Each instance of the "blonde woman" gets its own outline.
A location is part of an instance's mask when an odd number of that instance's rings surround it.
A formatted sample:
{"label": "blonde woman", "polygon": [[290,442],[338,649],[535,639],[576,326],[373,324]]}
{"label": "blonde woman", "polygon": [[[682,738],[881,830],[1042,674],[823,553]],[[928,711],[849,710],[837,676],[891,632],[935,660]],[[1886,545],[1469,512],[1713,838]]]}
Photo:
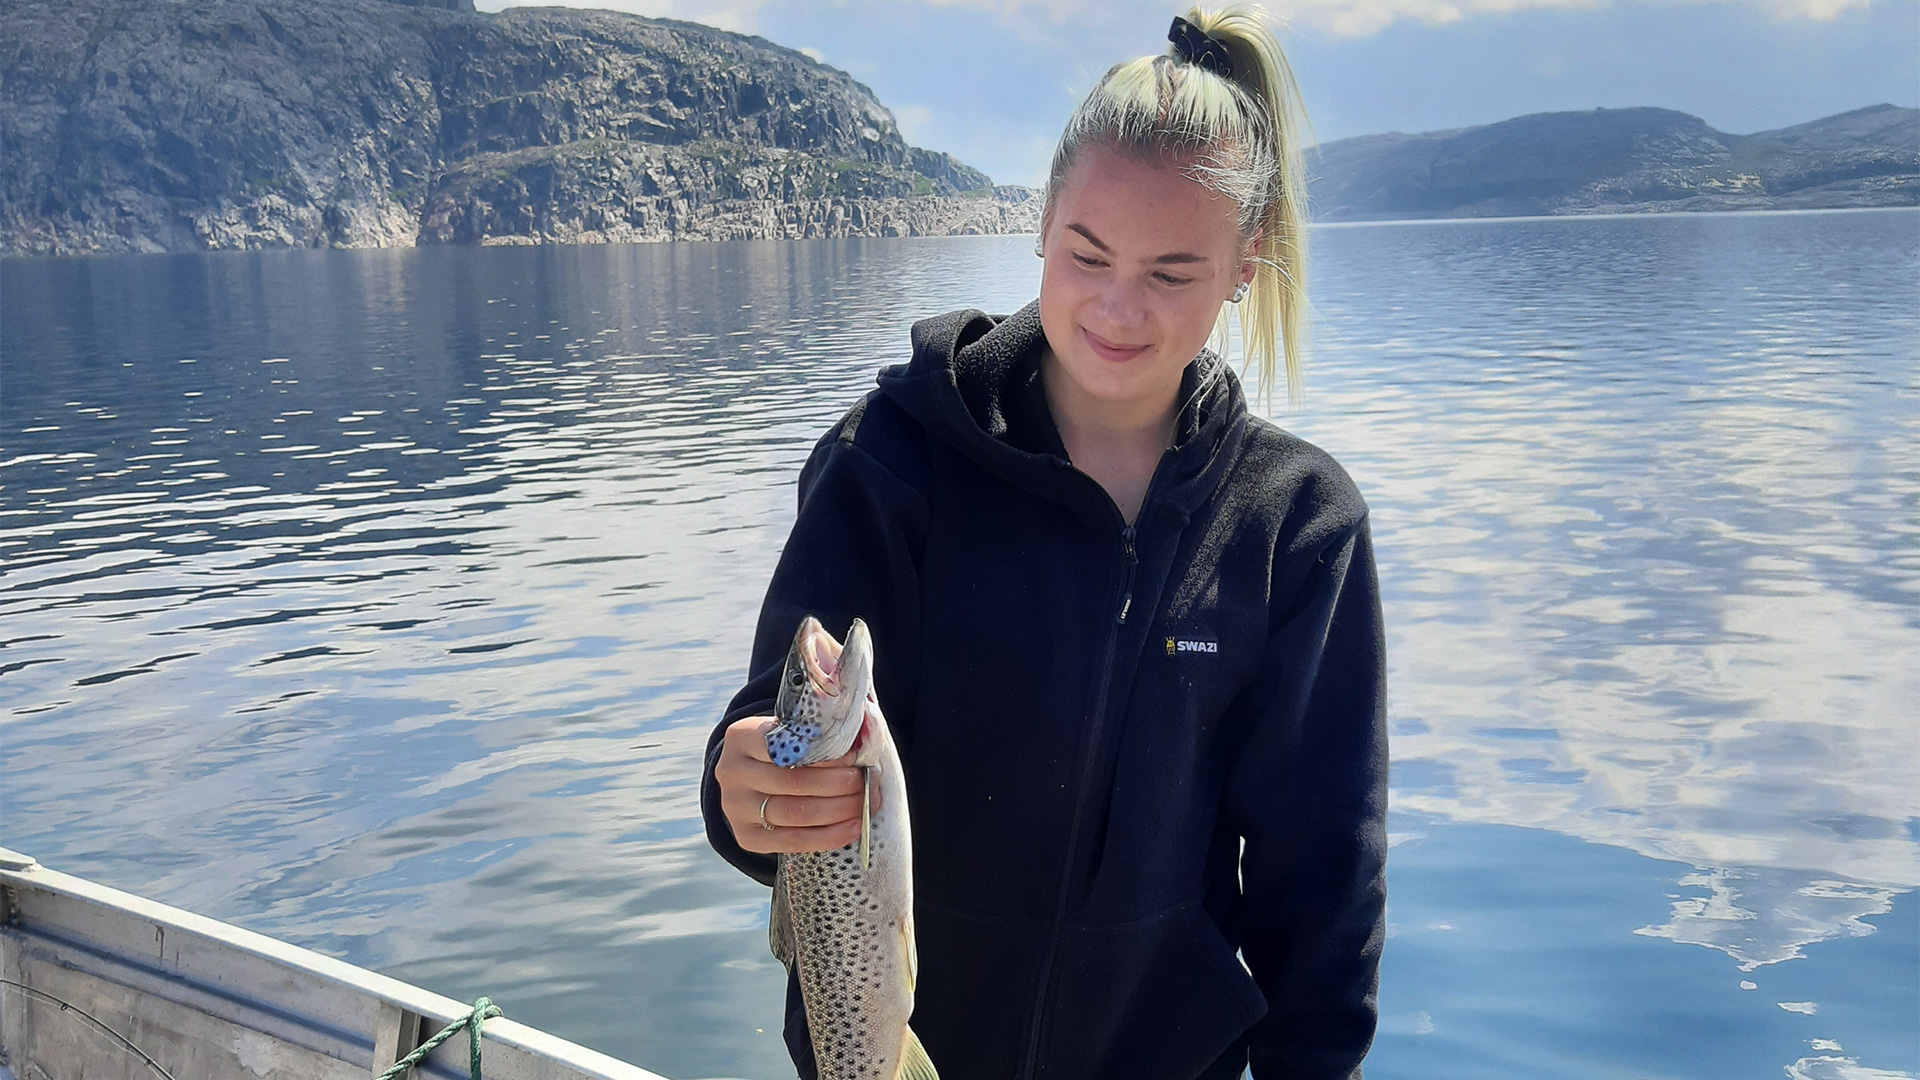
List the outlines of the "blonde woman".
{"label": "blonde woman", "polygon": [[[1353,482],[1329,456],[1248,412],[1239,379],[1208,342],[1235,311],[1251,374],[1264,389],[1283,367],[1293,392],[1304,338],[1304,220],[1297,91],[1280,48],[1258,11],[1194,9],[1173,23],[1168,53],[1115,65],[1073,113],[1053,160],[1038,252],[1046,260],[1038,299],[1009,317],[962,310],[914,324],[911,355],[821,438],[800,477],[800,512],[765,597],[747,681],[711,739],[701,797],[712,845],[743,872],[770,882],[774,852],[835,849],[857,835],[860,781],[851,767],[777,768],[762,738],[793,627],[812,613],[838,636],[857,615],[874,630],[877,690],[902,755],[912,807],[919,970],[913,1029],[947,1079],[1184,1078],[1355,1077],[1373,1034],[1384,899],[1386,759],[1382,625],[1366,507]],[[787,1042],[803,1078],[816,1075],[797,987],[789,980]]]}

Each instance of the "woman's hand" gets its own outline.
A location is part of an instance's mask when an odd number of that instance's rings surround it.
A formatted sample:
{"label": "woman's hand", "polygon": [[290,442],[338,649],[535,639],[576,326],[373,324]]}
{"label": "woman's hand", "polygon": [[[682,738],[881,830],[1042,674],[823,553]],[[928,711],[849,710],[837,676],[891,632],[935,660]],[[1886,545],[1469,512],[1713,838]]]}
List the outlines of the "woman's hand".
{"label": "woman's hand", "polygon": [[[854,750],[834,761],[789,769],[771,763],[764,734],[777,723],[772,717],[746,717],[728,726],[713,773],[721,795],[721,807],[736,840],[744,850],[763,854],[835,850],[859,839],[862,771],[852,765]],[[880,785],[872,785],[874,808],[878,808]]]}

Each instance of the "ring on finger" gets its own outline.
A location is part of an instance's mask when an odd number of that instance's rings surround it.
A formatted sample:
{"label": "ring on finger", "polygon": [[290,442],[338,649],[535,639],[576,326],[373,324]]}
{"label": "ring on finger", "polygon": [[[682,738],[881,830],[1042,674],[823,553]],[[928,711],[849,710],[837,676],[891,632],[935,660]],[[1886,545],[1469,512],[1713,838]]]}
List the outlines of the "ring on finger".
{"label": "ring on finger", "polygon": [[759,823],[763,829],[770,830],[774,828],[767,818],[767,808],[772,796],[768,795],[762,801],[759,811]]}

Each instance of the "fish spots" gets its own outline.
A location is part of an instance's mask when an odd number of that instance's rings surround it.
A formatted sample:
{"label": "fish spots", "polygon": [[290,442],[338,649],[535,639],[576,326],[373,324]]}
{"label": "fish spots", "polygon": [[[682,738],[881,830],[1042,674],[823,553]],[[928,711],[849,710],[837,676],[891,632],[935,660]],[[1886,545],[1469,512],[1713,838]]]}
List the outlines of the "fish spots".
{"label": "fish spots", "polygon": [[[766,739],[769,758],[774,764],[784,767],[797,766],[805,759],[807,752],[818,733],[818,726],[805,725],[801,728],[790,729],[782,725],[767,731]],[[806,728],[811,728],[811,734],[802,734]]]}

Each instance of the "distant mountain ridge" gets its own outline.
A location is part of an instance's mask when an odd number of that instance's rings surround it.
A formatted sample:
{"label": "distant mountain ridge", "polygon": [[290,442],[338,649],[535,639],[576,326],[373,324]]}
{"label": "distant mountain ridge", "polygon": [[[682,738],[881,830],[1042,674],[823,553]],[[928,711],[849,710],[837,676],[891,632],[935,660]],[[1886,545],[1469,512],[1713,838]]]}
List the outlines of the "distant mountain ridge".
{"label": "distant mountain ridge", "polygon": [[691,23],[588,10],[519,8],[487,16],[463,0],[13,0],[0,6],[0,254],[467,243],[562,242],[1018,232],[1038,227],[1031,190],[1002,187],[948,155],[908,146],[890,112],[853,77],[770,42]]}
{"label": "distant mountain ridge", "polygon": [[1342,221],[1404,218],[1821,208],[1920,205],[1920,110],[1880,104],[1781,129],[1740,136],[1719,132],[1691,114],[1651,107],[1533,114],[1486,125],[1437,132],[1361,136],[1328,143],[1308,152],[1309,206],[1313,220]]}
{"label": "distant mountain ridge", "polygon": [[[521,8],[481,15],[463,0],[0,0],[0,255],[291,247],[635,241],[1035,232],[1041,192],[991,181],[949,155],[907,145],[890,111],[853,77],[777,44],[692,23],[581,9]],[[1677,110],[1637,108],[1534,114],[1465,129],[1342,139],[1308,151],[1310,217],[1323,220],[1920,205],[1920,110],[1879,105],[1773,131],[1731,136]]]}

